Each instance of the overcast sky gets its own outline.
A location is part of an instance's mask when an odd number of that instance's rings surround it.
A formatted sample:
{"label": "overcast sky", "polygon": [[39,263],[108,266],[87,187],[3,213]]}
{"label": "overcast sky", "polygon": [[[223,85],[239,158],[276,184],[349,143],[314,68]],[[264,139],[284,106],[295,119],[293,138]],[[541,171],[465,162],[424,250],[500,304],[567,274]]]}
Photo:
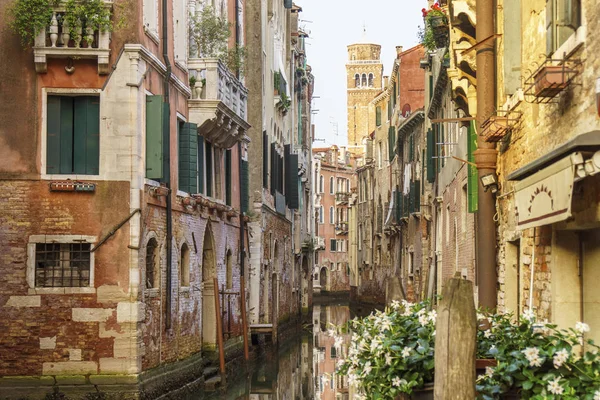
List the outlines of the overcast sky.
{"label": "overcast sky", "polygon": [[[417,29],[423,22],[420,10],[426,6],[427,0],[294,0],[295,3],[303,8],[300,24],[310,33],[306,48],[308,63],[312,66],[316,81],[314,95],[320,97],[313,100],[313,108],[320,110],[312,116],[316,127],[316,138],[326,140],[313,143],[315,147],[333,144],[343,145],[347,143],[346,90],[346,78],[345,65],[347,58],[347,45],[360,42],[362,38],[363,26],[366,26],[366,38],[368,42],[382,44],[382,59],[385,75],[389,74],[395,55],[395,46],[403,46],[405,50],[417,44]],[[334,123],[338,123],[338,136],[334,132]]]}

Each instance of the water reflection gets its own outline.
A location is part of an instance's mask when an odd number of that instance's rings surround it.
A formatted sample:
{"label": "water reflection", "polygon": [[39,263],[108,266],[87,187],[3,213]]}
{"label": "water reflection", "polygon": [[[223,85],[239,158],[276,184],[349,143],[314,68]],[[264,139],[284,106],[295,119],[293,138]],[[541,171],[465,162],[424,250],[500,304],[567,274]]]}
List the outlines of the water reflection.
{"label": "water reflection", "polygon": [[[334,373],[336,364],[347,352],[351,338],[351,334],[341,333],[337,328],[345,325],[352,316],[348,305],[317,305],[313,307],[312,336],[309,328],[302,335],[281,344],[277,352],[269,352],[259,359],[251,371],[229,378],[226,392],[213,394],[207,398],[214,400],[338,400],[348,400],[353,398],[346,376],[338,376]],[[330,334],[334,330],[338,332],[334,337]]]}

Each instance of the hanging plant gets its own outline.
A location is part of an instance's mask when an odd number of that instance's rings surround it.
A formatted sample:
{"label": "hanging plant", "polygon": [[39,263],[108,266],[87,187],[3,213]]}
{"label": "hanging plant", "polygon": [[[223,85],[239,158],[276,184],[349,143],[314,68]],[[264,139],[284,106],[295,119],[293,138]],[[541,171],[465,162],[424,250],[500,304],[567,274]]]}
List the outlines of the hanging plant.
{"label": "hanging plant", "polygon": [[112,30],[111,13],[109,8],[107,8],[103,0],[67,0],[65,3],[65,14],[64,18],[72,36],[80,34],[79,29],[85,26],[86,30],[90,29],[94,31],[108,32]]}
{"label": "hanging plant", "polygon": [[53,14],[52,7],[56,2],[48,0],[18,0],[9,8],[8,13],[11,17],[9,24],[12,30],[21,37],[21,42],[24,47],[28,47],[33,45],[38,32],[46,30],[50,23]]}
{"label": "hanging plant", "polygon": [[438,48],[447,47],[448,43],[448,18],[445,10],[440,7],[439,3],[435,3],[430,10],[424,8],[421,10],[423,18],[424,18],[425,26],[419,34],[421,41],[425,48],[431,51]]}

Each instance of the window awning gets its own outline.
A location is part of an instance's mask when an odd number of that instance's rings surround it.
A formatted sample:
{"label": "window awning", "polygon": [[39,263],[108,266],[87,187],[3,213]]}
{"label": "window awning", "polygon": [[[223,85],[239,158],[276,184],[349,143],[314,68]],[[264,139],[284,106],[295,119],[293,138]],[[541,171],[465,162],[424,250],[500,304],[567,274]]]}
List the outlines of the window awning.
{"label": "window awning", "polygon": [[600,131],[594,131],[583,134],[560,146],[551,152],[508,175],[508,180],[516,180],[515,187],[515,196],[518,220],[517,225],[520,230],[550,224],[568,219],[571,215],[571,209],[573,190],[578,165],[583,163],[585,152],[600,150]]}

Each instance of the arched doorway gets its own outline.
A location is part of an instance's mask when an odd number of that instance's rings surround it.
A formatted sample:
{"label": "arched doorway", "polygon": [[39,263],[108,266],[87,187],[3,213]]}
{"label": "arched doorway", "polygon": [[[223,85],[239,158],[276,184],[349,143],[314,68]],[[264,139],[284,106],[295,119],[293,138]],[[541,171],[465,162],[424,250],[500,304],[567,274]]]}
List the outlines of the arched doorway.
{"label": "arched doorway", "polygon": [[216,277],[216,260],[213,236],[209,226],[207,226],[204,236],[203,246],[202,269],[202,332],[203,348],[214,350],[216,346],[216,322],[215,299],[214,277]]}
{"label": "arched doorway", "polygon": [[328,277],[327,268],[323,266],[320,272],[320,278],[319,282],[321,287],[321,290],[324,291],[328,290],[327,283],[328,285]]}

